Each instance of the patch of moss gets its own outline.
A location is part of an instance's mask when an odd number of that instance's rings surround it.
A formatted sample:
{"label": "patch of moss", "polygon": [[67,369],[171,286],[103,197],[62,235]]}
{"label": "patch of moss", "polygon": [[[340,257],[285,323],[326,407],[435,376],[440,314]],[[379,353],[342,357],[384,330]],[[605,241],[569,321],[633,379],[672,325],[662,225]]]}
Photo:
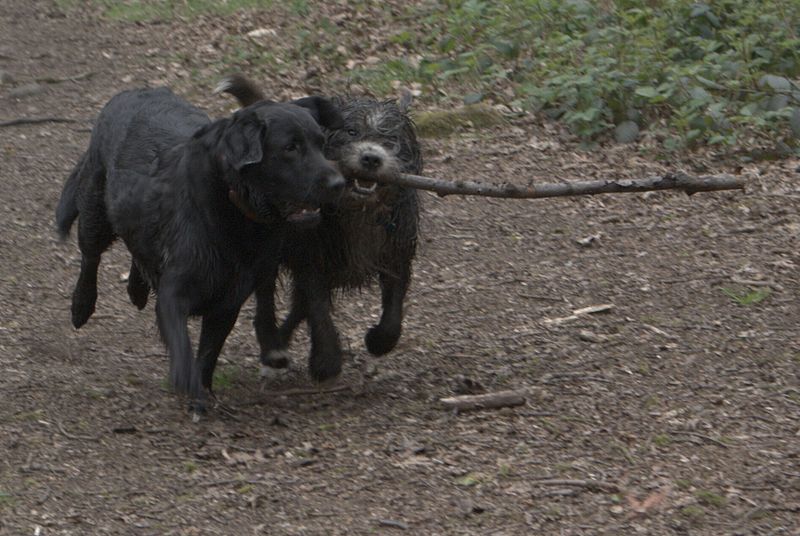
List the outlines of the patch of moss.
{"label": "patch of moss", "polygon": [[672,443],[672,439],[669,435],[665,434],[658,434],[653,439],[653,443],[657,446],[662,447],[666,447]]}
{"label": "patch of moss", "polygon": [[721,508],[727,504],[727,500],[724,496],[714,492],[706,490],[699,490],[694,494],[700,503],[705,505],[712,506],[717,508]]}
{"label": "patch of moss", "polygon": [[501,113],[486,105],[477,104],[462,107],[452,110],[438,110],[418,113],[414,117],[418,132],[421,137],[436,138],[448,137],[461,130],[470,129],[484,129],[505,123],[506,120]]}
{"label": "patch of moss", "polygon": [[705,511],[701,507],[694,505],[689,505],[682,508],[680,512],[682,516],[686,517],[694,521],[698,521],[702,519],[705,515]]}

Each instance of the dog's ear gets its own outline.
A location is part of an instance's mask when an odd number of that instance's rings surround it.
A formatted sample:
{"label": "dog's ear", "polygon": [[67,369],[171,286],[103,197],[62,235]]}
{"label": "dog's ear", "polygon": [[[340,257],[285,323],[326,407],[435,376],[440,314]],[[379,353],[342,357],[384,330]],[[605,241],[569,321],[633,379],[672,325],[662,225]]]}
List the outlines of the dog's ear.
{"label": "dog's ear", "polygon": [[318,96],[306,97],[292,101],[293,104],[307,109],[318,124],[325,128],[332,130],[341,129],[344,125],[344,121],[342,116],[338,109],[329,99]]}
{"label": "dog's ear", "polygon": [[226,162],[238,172],[248,165],[261,162],[263,158],[263,147],[267,126],[264,121],[252,114],[240,114],[236,113],[223,135],[222,142],[222,154]]}

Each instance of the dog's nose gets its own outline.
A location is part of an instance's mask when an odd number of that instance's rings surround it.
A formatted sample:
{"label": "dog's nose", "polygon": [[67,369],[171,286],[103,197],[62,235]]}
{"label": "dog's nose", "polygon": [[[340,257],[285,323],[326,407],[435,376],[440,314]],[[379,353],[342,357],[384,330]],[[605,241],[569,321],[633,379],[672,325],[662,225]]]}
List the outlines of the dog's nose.
{"label": "dog's nose", "polygon": [[327,176],[323,181],[324,188],[329,192],[334,195],[339,193],[345,189],[346,183],[345,179],[338,173],[334,173]]}
{"label": "dog's nose", "polygon": [[381,158],[377,154],[367,153],[362,155],[360,159],[360,163],[363,168],[367,170],[374,170],[380,167],[381,163]]}

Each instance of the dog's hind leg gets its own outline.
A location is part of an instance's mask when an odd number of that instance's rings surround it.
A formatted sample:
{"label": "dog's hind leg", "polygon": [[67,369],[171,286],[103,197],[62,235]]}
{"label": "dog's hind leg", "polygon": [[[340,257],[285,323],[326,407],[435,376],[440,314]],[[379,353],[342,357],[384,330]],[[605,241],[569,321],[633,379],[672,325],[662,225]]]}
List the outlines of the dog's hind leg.
{"label": "dog's hind leg", "polygon": [[198,348],[198,363],[200,370],[202,386],[212,395],[212,388],[213,376],[218,357],[226,339],[234,326],[239,313],[239,308],[217,311],[203,317],[200,338]]}
{"label": "dog's hind leg", "polygon": [[[102,188],[97,188],[83,193],[84,197],[81,201],[81,212],[79,222],[78,241],[82,256],[80,274],[73,293],[71,310],[72,316],[72,322],[75,328],[79,328],[85,324],[94,312],[97,298],[97,275],[102,253],[113,243],[115,236],[111,225],[108,220],[105,210]],[[95,184],[101,184],[102,178],[95,177]]]}
{"label": "dog's hind leg", "polygon": [[144,309],[148,300],[150,289],[149,285],[145,280],[141,272],[135,262],[132,260],[127,283],[127,291],[130,301],[140,310]]}
{"label": "dog's hind leg", "polygon": [[190,399],[190,410],[196,413],[202,413],[205,409],[205,394],[201,386],[199,371],[193,355],[187,324],[192,305],[183,297],[188,295],[182,285],[163,277],[159,284],[155,309],[160,333],[167,347],[170,358],[170,384],[178,393],[187,395]]}

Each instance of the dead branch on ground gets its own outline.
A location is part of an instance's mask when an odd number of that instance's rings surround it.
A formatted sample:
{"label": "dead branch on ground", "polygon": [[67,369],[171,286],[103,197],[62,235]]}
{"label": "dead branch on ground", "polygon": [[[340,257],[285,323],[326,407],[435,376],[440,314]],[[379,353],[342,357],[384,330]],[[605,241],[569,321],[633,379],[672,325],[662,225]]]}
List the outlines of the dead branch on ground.
{"label": "dead branch on ground", "polygon": [[498,392],[475,395],[464,395],[439,399],[445,408],[460,411],[464,411],[480,409],[491,409],[495,408],[519,406],[525,403],[527,393],[524,391],[502,391]]}

